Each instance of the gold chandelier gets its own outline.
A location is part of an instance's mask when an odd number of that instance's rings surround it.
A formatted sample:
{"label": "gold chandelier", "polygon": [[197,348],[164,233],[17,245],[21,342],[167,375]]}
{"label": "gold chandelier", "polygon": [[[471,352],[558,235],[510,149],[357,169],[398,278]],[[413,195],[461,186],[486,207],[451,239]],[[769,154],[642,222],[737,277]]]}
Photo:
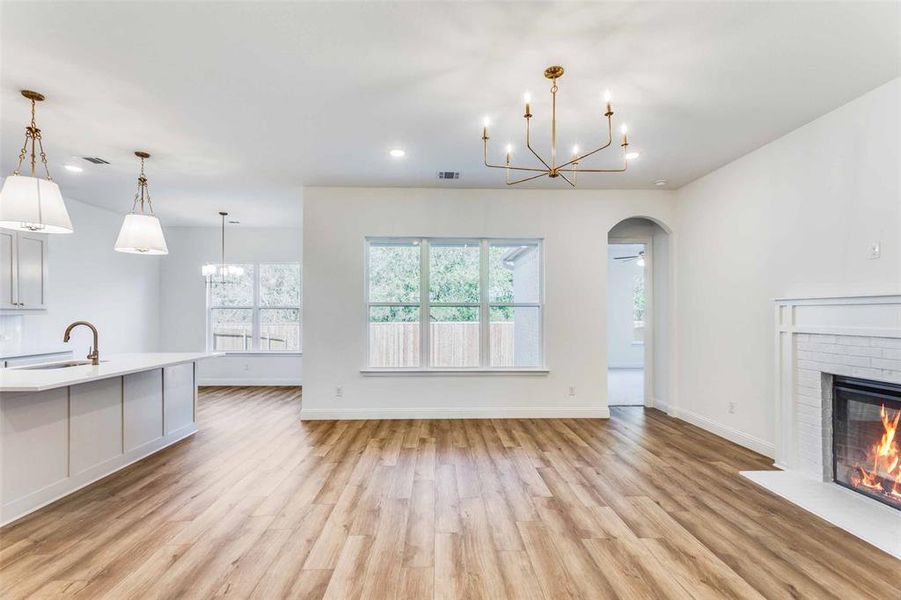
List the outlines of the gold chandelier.
{"label": "gold chandelier", "polygon": [[[571,159],[558,165],[556,107],[557,80],[565,74],[563,66],[551,66],[544,70],[544,76],[552,81],[551,93],[552,99],[551,130],[551,150],[548,162],[532,148],[530,137],[530,122],[532,118],[529,95],[525,96],[526,147],[538,160],[542,166],[524,167],[511,164],[512,148],[509,144],[506,149],[506,160],[504,165],[490,164],[488,160],[488,118],[485,119],[482,138],[484,162],[486,167],[504,169],[506,173],[506,185],[513,185],[547,176],[551,178],[560,177],[572,186],[576,187],[576,177],[578,173],[617,173],[626,171],[630,158],[637,158],[637,153],[628,153],[628,141],[626,125],[621,126],[621,145],[623,156],[623,168],[602,169],[596,168],[586,168],[579,166],[583,160],[611,146],[613,142],[612,110],[609,93],[605,94],[608,141],[600,147],[580,155],[578,147],[574,145]],[[534,174],[510,181],[510,171],[529,172]]]}

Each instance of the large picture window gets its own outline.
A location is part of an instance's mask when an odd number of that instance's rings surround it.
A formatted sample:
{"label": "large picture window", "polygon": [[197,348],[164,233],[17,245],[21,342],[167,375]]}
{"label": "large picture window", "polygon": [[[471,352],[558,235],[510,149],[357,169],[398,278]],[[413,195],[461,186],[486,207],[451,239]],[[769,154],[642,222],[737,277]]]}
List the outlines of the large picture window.
{"label": "large picture window", "polygon": [[213,351],[236,352],[301,352],[301,269],[299,263],[259,263],[255,264],[239,264],[244,272],[239,276],[230,278],[223,282],[212,278],[207,286],[208,326],[207,347]]}
{"label": "large picture window", "polygon": [[367,240],[367,299],[368,367],[376,369],[523,369],[543,367],[542,346],[542,265],[540,240],[447,239],[431,238],[372,238]]}

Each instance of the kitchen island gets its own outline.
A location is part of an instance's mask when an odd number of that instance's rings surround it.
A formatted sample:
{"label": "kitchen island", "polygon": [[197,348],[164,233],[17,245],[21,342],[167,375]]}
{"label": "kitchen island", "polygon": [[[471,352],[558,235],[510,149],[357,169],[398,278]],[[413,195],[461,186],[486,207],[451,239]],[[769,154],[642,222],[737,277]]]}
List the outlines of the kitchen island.
{"label": "kitchen island", "polygon": [[8,523],[191,435],[196,432],[196,361],[222,355],[218,353],[143,353],[103,356],[99,365],[73,364],[86,361],[68,361],[0,369],[0,525]]}

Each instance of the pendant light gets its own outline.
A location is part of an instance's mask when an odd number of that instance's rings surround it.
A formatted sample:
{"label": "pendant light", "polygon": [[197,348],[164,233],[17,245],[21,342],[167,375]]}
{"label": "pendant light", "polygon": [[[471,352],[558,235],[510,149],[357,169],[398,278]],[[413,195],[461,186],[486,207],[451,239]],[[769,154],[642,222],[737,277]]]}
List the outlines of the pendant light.
{"label": "pendant light", "polygon": [[[42,143],[41,131],[36,125],[35,112],[37,103],[45,99],[41,93],[22,89],[21,94],[31,102],[31,123],[26,128],[25,141],[19,155],[17,167],[11,175],[7,176],[0,191],[0,227],[23,231],[47,233],[72,233],[73,228],[58,185],[51,180],[46,155]],[[36,164],[38,155],[42,163],[46,174],[45,178],[38,177],[36,173]],[[30,160],[30,176],[21,175],[22,165],[27,156]]]}
{"label": "pendant light", "polygon": [[[169,253],[159,220],[153,212],[152,204],[149,191],[148,181],[144,173],[144,161],[151,156],[148,152],[136,151],[135,155],[140,159],[141,165],[138,180],[138,190],[135,195],[131,212],[125,216],[123,223],[114,247],[117,252],[153,255],[165,255]],[[147,209],[145,213],[145,201]]]}
{"label": "pendant light", "polygon": [[202,275],[208,278],[208,282],[212,283],[214,279],[218,279],[217,283],[225,283],[234,278],[240,277],[244,273],[244,269],[237,265],[230,265],[225,263],[225,223],[228,213],[220,211],[219,214],[221,218],[221,260],[219,264],[207,264],[202,267]]}

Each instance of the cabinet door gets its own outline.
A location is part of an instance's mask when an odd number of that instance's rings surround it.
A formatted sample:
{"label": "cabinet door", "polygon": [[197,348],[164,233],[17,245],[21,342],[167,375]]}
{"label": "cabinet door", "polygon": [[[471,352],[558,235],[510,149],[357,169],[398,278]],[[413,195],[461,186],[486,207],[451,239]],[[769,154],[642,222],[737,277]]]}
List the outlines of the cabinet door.
{"label": "cabinet door", "polygon": [[68,388],[58,388],[41,392],[3,393],[0,397],[0,495],[3,499],[3,505],[7,506],[63,480],[68,476],[68,427],[69,421]]}
{"label": "cabinet door", "polygon": [[95,467],[97,474],[109,472],[108,467],[99,467],[123,453],[123,431],[122,378],[109,378],[71,386],[69,390],[69,472],[70,478]]}
{"label": "cabinet door", "polygon": [[129,452],[147,444],[163,436],[163,393],[162,368],[125,375],[123,382],[123,419],[124,451]]}
{"label": "cabinet door", "polygon": [[5,309],[11,309],[18,308],[16,294],[15,251],[16,233],[9,230],[0,230],[0,308]]}
{"label": "cabinet door", "polygon": [[45,236],[38,234],[20,233],[18,234],[17,253],[18,295],[19,308],[30,309],[46,308],[47,241]]}
{"label": "cabinet door", "polygon": [[194,424],[194,394],[196,389],[194,379],[194,362],[165,367],[163,377],[164,432],[167,435]]}

